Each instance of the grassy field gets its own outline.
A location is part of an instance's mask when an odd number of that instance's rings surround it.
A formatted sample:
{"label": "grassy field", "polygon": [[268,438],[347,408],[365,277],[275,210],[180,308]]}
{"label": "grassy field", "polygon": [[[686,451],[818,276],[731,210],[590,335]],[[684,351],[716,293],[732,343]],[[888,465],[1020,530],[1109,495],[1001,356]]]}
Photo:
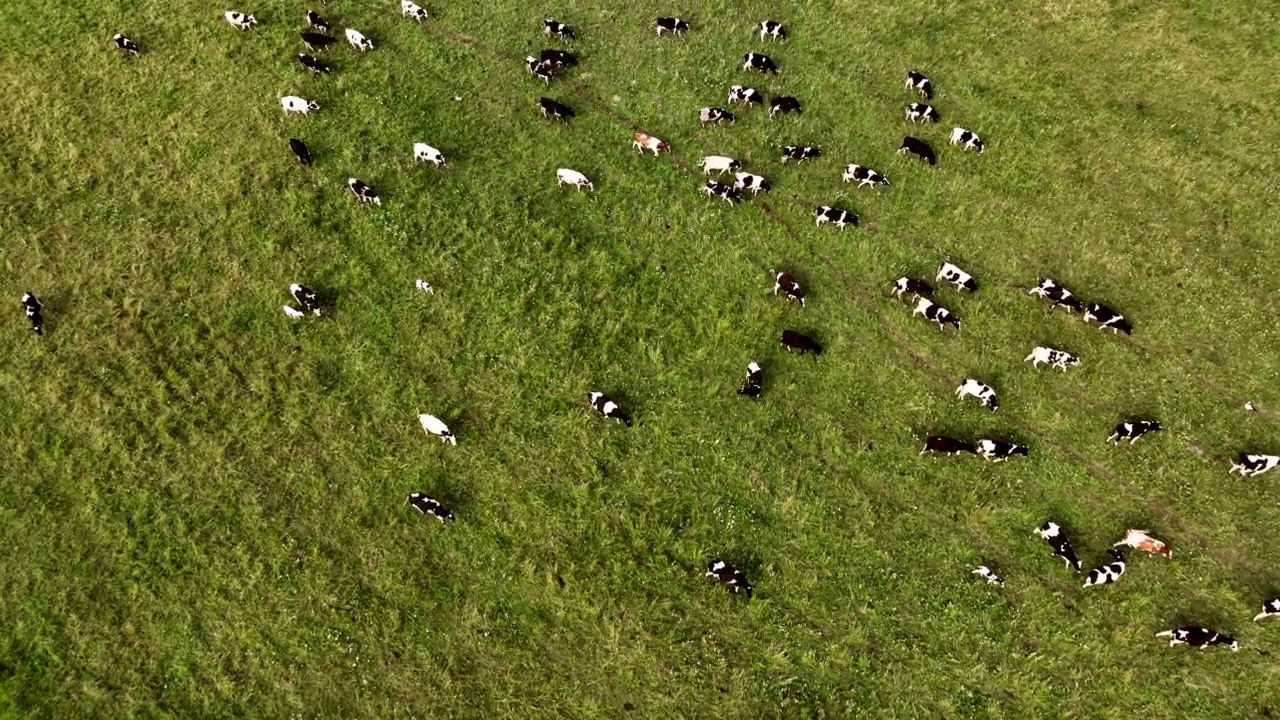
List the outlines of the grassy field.
{"label": "grassy field", "polygon": [[[1225,472],[1238,451],[1280,452],[1276,143],[1277,11],[1272,3],[969,2],[774,3],[432,3],[426,24],[401,19],[394,0],[332,0],[319,11],[373,39],[375,51],[327,50],[332,77],[308,78],[296,63],[304,3],[254,0],[259,29],[241,34],[196,0],[28,0],[0,5],[0,236],[4,371],[0,373],[0,714],[7,717],[476,717],[1259,718],[1280,714],[1280,625],[1249,622],[1265,597],[1280,593],[1279,476],[1240,479]],[[1173,545],[1174,560],[1135,555],[1120,584],[1086,592],[1031,530],[1048,518],[1064,524],[1088,567],[1130,526],[1147,528]],[[963,333],[941,333],[886,293],[894,277],[929,274],[950,256],[984,284],[976,295],[938,294],[964,321]],[[933,75],[942,124],[914,131],[940,150],[937,168],[897,157],[908,68]],[[699,195],[698,157],[731,154],[774,183],[773,193],[735,208]],[[1043,274],[1127,314],[1133,337],[1105,334],[1025,294]],[[800,97],[805,114],[770,122],[762,109],[744,110],[735,126],[699,129],[696,108],[721,104],[735,82]],[[1032,457],[1005,463],[916,456],[928,432],[1004,437],[1030,445]],[[526,73],[521,58],[544,47],[544,14],[576,26],[582,66],[547,88]],[[1237,634],[1241,652],[1170,650],[1153,633],[1190,622]],[[316,287],[332,311],[320,321],[289,322],[281,312],[291,281]],[[749,603],[700,576],[711,556],[738,564],[758,588]],[[1168,429],[1129,449],[1102,442],[1118,419],[1156,416]],[[1084,363],[1065,375],[1021,362],[1038,343],[1076,351]],[[995,415],[950,394],[966,375],[994,384],[1003,406]],[[592,415],[582,397],[606,389],[635,414],[631,430]],[[770,295],[772,268],[796,272],[810,293],[805,310]],[[783,327],[812,331],[827,349],[819,359],[790,355],[776,345]],[[442,499],[459,518],[443,527],[403,504],[415,489]],[[816,203],[839,204],[861,215],[862,229],[814,228]],[[879,168],[894,184],[874,191],[838,182],[847,161]],[[47,336],[31,334],[16,299],[29,289],[46,301]],[[747,50],[767,50],[783,69],[775,79],[746,76],[737,66]],[[755,403],[734,394],[750,359],[766,367],[765,397]],[[441,415],[459,434],[456,448],[422,435],[419,412]],[[777,162],[783,143],[819,144],[825,157],[800,167]],[[562,127],[537,116],[541,94],[572,104],[579,117]],[[669,139],[676,152],[656,159],[629,148],[635,129]],[[556,188],[554,168],[575,167],[596,181],[594,194]],[[983,156],[945,146],[953,123],[987,139]],[[654,36],[653,17],[680,13],[694,28],[684,39]],[[755,22],[780,18],[793,36],[780,47],[757,41]],[[344,188],[351,174],[378,189],[382,207],[358,206]],[[277,99],[291,93],[319,102],[311,117],[283,117]],[[413,141],[442,148],[450,167],[414,166]],[[316,165],[303,169],[288,154],[289,136],[310,144]],[[126,59],[110,45],[114,31],[134,37],[144,54]],[[993,589],[968,573],[990,564],[1007,582]]]}

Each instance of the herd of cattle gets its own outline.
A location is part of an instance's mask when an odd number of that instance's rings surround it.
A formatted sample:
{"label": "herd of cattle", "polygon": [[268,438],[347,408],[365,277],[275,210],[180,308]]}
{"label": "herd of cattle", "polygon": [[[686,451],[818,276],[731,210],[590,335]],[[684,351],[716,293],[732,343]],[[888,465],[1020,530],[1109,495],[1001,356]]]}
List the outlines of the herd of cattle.
{"label": "herd of cattle", "polygon": [[[1084,303],[1054,279],[1044,278],[1028,292],[1115,333],[1132,334],[1132,327],[1123,315],[1097,302]],[[744,192],[769,192],[772,186],[765,177],[741,171],[742,162],[729,156],[704,156],[700,167],[705,175],[735,173],[733,187],[710,178],[701,189],[710,197],[719,197],[732,204],[741,201]],[[1171,558],[1172,550],[1144,530],[1130,529],[1108,552],[1110,560],[1087,573],[1084,588],[1115,583],[1128,567],[1119,547],[1129,547]],[[1029,454],[1029,448],[995,438],[980,438],[973,442],[945,436],[928,436],[921,453],[972,454],[997,462]],[[893,283],[892,295],[914,301],[913,314],[960,331],[961,319],[934,300],[934,290],[923,278],[901,277]],[[932,79],[913,69],[906,74],[905,87],[925,100],[906,105],[906,119],[913,123],[938,123],[941,112],[929,103],[935,94]],[[529,73],[548,84],[558,73],[579,63],[568,50],[548,49],[525,60]],[[1186,626],[1158,634],[1173,645],[1186,644],[1203,649],[1219,643],[1238,650],[1236,639],[1205,628]],[[1050,520],[1035,530],[1072,571],[1081,572],[1082,566],[1063,529]],[[312,52],[321,51],[338,42],[328,34],[331,26],[316,11],[308,10],[303,18],[310,29],[301,32],[301,40]],[[749,597],[754,590],[744,573],[722,559],[711,560],[706,575]],[[292,319],[323,315],[317,293],[296,282],[288,288],[299,308],[286,305],[282,310]],[[1081,359],[1063,350],[1036,346],[1024,361],[1064,370],[1078,365]],[[967,377],[954,392],[958,398],[972,397],[992,412],[1000,408],[995,390],[979,380]],[[1256,476],[1280,465],[1280,456],[1244,453],[1229,469],[1244,476]],[[1162,427],[1158,421],[1134,418],[1117,424],[1108,442],[1133,441]],[[973,294],[979,288],[973,276],[951,262],[944,262],[933,280]],[[617,402],[601,391],[590,391],[586,397],[590,408],[629,427],[633,419]],[[847,164],[841,179],[863,187],[890,184],[883,174],[862,165]],[[859,219],[850,211],[824,205],[814,209],[815,225],[857,226]],[[774,292],[805,306],[805,294],[798,279],[790,273],[774,271]],[[408,505],[443,522],[455,518],[440,502],[416,491],[408,496]],[[814,338],[789,328],[781,333],[783,347],[818,356],[823,348]],[[897,153],[910,153],[934,166],[938,162],[935,151],[925,140],[906,135]],[[418,417],[423,431],[455,446],[458,440],[443,420],[427,413]],[[764,379],[762,367],[752,360],[739,393],[751,398],[761,397]],[[763,53],[749,52],[743,56],[742,70],[777,75],[779,66]],[[44,333],[43,306],[33,293],[25,292],[21,300],[36,335]],[[729,105],[763,105],[763,95],[754,88],[732,85],[728,97]],[[575,115],[571,107],[543,96],[537,103],[543,116],[565,122]],[[633,146],[640,153],[670,151],[670,144],[645,132],[635,132]],[[974,132],[955,126],[949,143],[982,153],[985,143]],[[556,183],[594,191],[594,183],[576,169],[559,168]],[[653,23],[658,35],[682,35],[691,29],[687,20],[664,16]],[[822,156],[818,147],[790,145],[783,148],[781,161],[803,162]],[[698,112],[699,124],[733,123],[736,117],[726,108],[703,107]],[[319,104],[296,95],[280,99],[285,115],[319,110]],[[372,187],[353,176],[347,186],[360,203],[382,204]],[[796,97],[779,96],[770,101],[769,116],[803,112]],[[788,29],[777,21],[762,21],[758,27],[760,40],[786,41]],[[414,159],[444,166],[444,154],[424,142],[413,144]],[[545,34],[568,41],[577,38],[571,27],[551,18],[542,21]],[[253,15],[230,10],[222,17],[239,30],[251,30],[258,22]],[[361,32],[347,27],[344,34],[351,47],[361,52],[373,49],[373,43]],[[328,74],[330,67],[311,55],[298,53],[297,60],[309,73]],[[410,0],[401,0],[402,15],[418,22],[427,19],[427,12]],[[299,162],[311,165],[311,154],[303,140],[291,138],[288,145]],[[120,33],[112,37],[117,48],[134,56],[140,53],[139,45]],[[1255,620],[1280,615],[1280,597],[1267,600]],[[1004,580],[985,565],[972,571],[993,585]],[[416,287],[430,293],[430,284],[418,279]]]}

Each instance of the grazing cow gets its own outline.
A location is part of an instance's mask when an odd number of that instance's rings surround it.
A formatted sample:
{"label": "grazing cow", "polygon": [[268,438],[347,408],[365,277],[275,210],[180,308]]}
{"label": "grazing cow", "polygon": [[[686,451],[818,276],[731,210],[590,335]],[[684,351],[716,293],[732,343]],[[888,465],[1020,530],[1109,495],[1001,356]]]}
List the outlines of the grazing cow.
{"label": "grazing cow", "polygon": [[788,36],[786,28],[780,22],[774,21],[764,21],[759,24],[759,30],[760,40],[763,41],[766,37],[780,41],[785,41]]}
{"label": "grazing cow", "polygon": [[973,378],[966,378],[955,391],[955,395],[961,399],[968,396],[975,397],[982,405],[994,413],[999,407],[996,394],[993,388]]}
{"label": "grazing cow", "polygon": [[1084,307],[1080,300],[1071,292],[1050,278],[1041,278],[1037,286],[1028,291],[1029,293],[1051,301],[1055,307],[1062,306],[1069,312],[1079,311],[1083,312]]}
{"label": "grazing cow", "polygon": [[300,319],[305,317],[305,313],[285,304],[282,309],[286,316],[292,319]]}
{"label": "grazing cow", "polygon": [[532,56],[527,56],[525,59],[526,66],[529,72],[535,77],[549,83],[554,74],[555,67],[548,63],[543,62]]}
{"label": "grazing cow", "polygon": [[660,151],[664,150],[670,153],[671,149],[669,144],[661,139],[642,132],[636,132],[634,135],[633,147],[642,153],[646,150],[651,150],[656,157]]}
{"label": "grazing cow", "polygon": [[979,455],[993,462],[1003,462],[1016,455],[1029,456],[1029,451],[1027,447],[1000,440],[990,439],[980,439],[977,444],[977,451]]}
{"label": "grazing cow", "polygon": [[410,0],[401,0],[402,15],[416,20],[420,22],[428,17],[427,11]]}
{"label": "grazing cow", "polygon": [[438,167],[446,165],[446,161],[441,151],[425,143],[419,142],[413,144],[413,153],[416,160],[422,162],[430,162]]}
{"label": "grazing cow", "polygon": [[706,194],[709,198],[713,196],[722,198],[727,202],[732,205],[740,201],[741,197],[740,193],[729,186],[714,180],[708,180],[702,188],[702,192]]}
{"label": "grazing cow", "polygon": [[1113,547],[1127,546],[1139,550],[1153,554],[1158,554],[1168,559],[1172,559],[1172,552],[1165,543],[1149,535],[1147,531],[1132,528],[1127,530],[1125,535],[1119,542],[1115,543]]}
{"label": "grazing cow", "polygon": [[329,32],[330,28],[329,23],[313,10],[308,9],[306,12],[305,19],[309,25],[325,33]]}
{"label": "grazing cow", "polygon": [[749,599],[752,595],[753,588],[746,578],[745,574],[722,560],[712,560],[709,564],[705,577],[716,579],[726,585],[731,592],[745,594]]}
{"label": "grazing cow", "polygon": [[113,40],[116,46],[121,50],[132,55],[139,55],[139,48],[136,43],[122,34],[117,33],[113,36]]}
{"label": "grazing cow", "polygon": [[935,282],[946,282],[952,284],[959,290],[966,290],[970,292],[976,292],[978,288],[977,282],[971,275],[950,262],[944,262],[940,267],[938,272],[935,277]]}
{"label": "grazing cow", "polygon": [[984,144],[981,138],[974,133],[959,127],[954,127],[950,137],[950,145],[962,144],[965,151],[966,150],[976,149],[980,155],[984,150]]}
{"label": "grazing cow", "polygon": [[552,18],[544,18],[543,22],[545,34],[562,38],[563,39],[572,40],[576,39],[575,35],[571,27]]}
{"label": "grazing cow", "polygon": [[544,117],[565,121],[575,116],[574,111],[568,106],[546,97],[539,98],[539,107]]}
{"label": "grazing cow", "polygon": [[426,294],[430,294],[434,295],[434,289],[430,283],[422,279],[415,279],[415,288]]}
{"label": "grazing cow", "polygon": [[872,169],[855,164],[849,164],[846,167],[842,177],[842,182],[854,181],[858,181],[858,187],[862,187],[868,185],[880,185],[889,186],[889,181],[883,175]]}
{"label": "grazing cow", "polygon": [[778,68],[772,59],[760,53],[749,52],[744,55],[743,62],[743,71],[757,70],[764,74],[777,74]]}
{"label": "grazing cow", "polygon": [[910,70],[907,74],[905,87],[908,89],[914,89],[926,100],[932,99],[933,95],[933,89],[931,81],[929,78],[915,70]]}
{"label": "grazing cow", "polygon": [[448,510],[438,501],[419,492],[413,492],[408,495],[407,502],[420,512],[432,516],[441,522],[452,521],[455,519],[453,513]]}
{"label": "grazing cow", "polygon": [[754,195],[761,191],[771,191],[771,185],[764,177],[744,172],[735,173],[735,183],[734,188],[739,191],[750,190]]}
{"label": "grazing cow", "polygon": [[307,115],[310,111],[319,109],[319,105],[316,103],[297,96],[286,96],[281,99],[281,104],[285,114],[296,113]]}
{"label": "grazing cow", "polygon": [[655,22],[656,31],[659,36],[666,32],[676,35],[680,35],[689,30],[689,26],[687,22],[679,18],[671,17],[658,17]]}
{"label": "grazing cow", "polygon": [[290,149],[301,164],[309,166],[312,164],[312,159],[308,148],[303,141],[292,137],[289,141]]}
{"label": "grazing cow", "polygon": [[1159,422],[1150,420],[1130,420],[1119,423],[1115,428],[1112,435],[1108,438],[1108,442],[1117,444],[1124,439],[1128,439],[1131,445],[1144,435],[1148,433],[1160,431],[1163,429]]}
{"label": "grazing cow", "polygon": [[724,109],[712,107],[704,107],[699,110],[699,121],[700,125],[704,125],[708,123],[715,124],[726,123],[733,123],[735,119],[732,113]]}
{"label": "grazing cow", "polygon": [[825,205],[816,207],[814,212],[815,220],[815,227],[825,223],[831,223],[842,230],[848,224],[858,227],[858,219],[855,214],[849,211]]}
{"label": "grazing cow", "polygon": [[420,425],[426,433],[439,437],[441,441],[456,446],[458,441],[454,434],[443,421],[433,415],[427,414],[420,414],[419,419]]}
{"label": "grazing cow", "polygon": [[1081,564],[1063,530],[1055,523],[1047,521],[1034,532],[1046,540],[1053,550],[1053,554],[1063,559],[1069,568],[1073,568],[1078,573],[1081,569]]}
{"label": "grazing cow", "polygon": [[38,335],[43,335],[44,320],[42,313],[43,306],[32,292],[26,292],[21,296],[21,301],[24,307],[25,313],[31,324],[33,332]]}
{"label": "grazing cow", "polygon": [[308,32],[302,32],[300,35],[303,41],[308,47],[314,51],[320,51],[325,49],[337,41],[336,39],[330,36],[318,33]]}
{"label": "grazing cow", "polygon": [[781,343],[783,347],[789,351],[793,349],[797,350],[802,354],[811,353],[816,356],[821,354],[822,348],[818,342],[809,336],[794,330],[783,330],[781,338]]}
{"label": "grazing cow", "polygon": [[351,46],[355,49],[362,52],[373,49],[373,45],[371,41],[366,38],[363,34],[356,30],[347,27],[344,33],[346,38]]}
{"label": "grazing cow", "polygon": [[1280,616],[1280,597],[1268,599],[1265,603],[1264,601],[1262,612],[1254,616],[1253,620],[1256,622],[1267,617]]}
{"label": "grazing cow", "polygon": [[592,391],[587,394],[587,399],[590,405],[598,412],[606,417],[614,419],[629,427],[633,424],[629,415],[622,411],[619,405],[605,394],[598,391]]}
{"label": "grazing cow", "polygon": [[931,296],[933,292],[933,288],[929,285],[925,281],[904,276],[897,279],[891,292],[896,297],[902,297],[905,293],[919,297]]}
{"label": "grazing cow", "polygon": [[798,162],[821,157],[821,151],[818,147],[810,146],[801,146],[789,145],[783,147],[783,154],[780,162],[785,163],[789,160],[795,160]]}
{"label": "grazing cow", "polygon": [[330,68],[326,65],[315,58],[304,53],[299,53],[297,57],[301,65],[308,70],[316,74],[330,74]]}
{"label": "grazing cow", "polygon": [[940,453],[950,456],[964,453],[977,454],[977,449],[973,444],[954,438],[946,436],[928,436],[924,447],[919,454],[932,453]]}
{"label": "grazing cow", "polygon": [[741,162],[728,156],[703,156],[701,163],[701,167],[704,173],[708,175],[713,171],[721,175],[726,172],[734,172],[741,169]]}
{"label": "grazing cow", "polygon": [[758,399],[762,391],[763,375],[762,368],[755,362],[753,361],[748,364],[748,371],[742,387],[738,390],[738,394],[744,395],[754,399]]}
{"label": "grazing cow", "polygon": [[771,119],[778,113],[787,113],[794,112],[798,114],[802,113],[802,108],[800,102],[795,97],[789,96],[780,96],[775,98],[771,101],[769,113]]}
{"label": "grazing cow", "polygon": [[290,293],[297,303],[305,310],[310,312],[316,316],[322,315],[322,309],[317,294],[311,289],[298,283],[294,283],[289,286]]}
{"label": "grazing cow", "polygon": [[253,15],[249,15],[236,11],[225,11],[224,17],[228,23],[241,30],[248,30],[258,23]]}
{"label": "grazing cow", "polygon": [[1170,637],[1170,648],[1180,644],[1187,644],[1198,649],[1203,650],[1213,645],[1225,645],[1233,651],[1239,651],[1239,644],[1234,637],[1226,635],[1198,626],[1184,626],[1173,630],[1157,633],[1155,637]]}
{"label": "grazing cow", "polygon": [[1115,583],[1124,574],[1126,567],[1122,553],[1114,548],[1110,548],[1106,551],[1111,555],[1113,561],[1089,571],[1083,587],[1087,588],[1095,586]]}
{"label": "grazing cow", "polygon": [[747,105],[763,103],[763,96],[757,90],[739,85],[732,85],[728,97],[728,102],[730,105],[737,104],[742,104]]}
{"label": "grazing cow", "polygon": [[989,584],[1003,585],[1004,582],[1002,578],[997,575],[985,565],[981,565],[974,568],[972,573],[981,577]]}
{"label": "grazing cow", "polygon": [[900,147],[896,154],[910,153],[927,162],[932,166],[936,165],[936,155],[933,150],[926,142],[910,136],[905,136]]}
{"label": "grazing cow", "polygon": [[356,178],[352,177],[348,179],[348,186],[360,203],[372,203],[376,205],[382,205],[380,199],[371,187]]}
{"label": "grazing cow", "polygon": [[913,316],[919,314],[937,323],[940,330],[944,330],[946,325],[953,325],[958,332],[962,322],[954,313],[924,297],[918,297],[916,306],[913,311]]}
{"label": "grazing cow", "polygon": [[1046,362],[1049,366],[1059,368],[1065,372],[1069,366],[1075,366],[1079,364],[1079,358],[1065,351],[1037,346],[1023,361],[1032,361],[1034,367]]}
{"label": "grazing cow", "polygon": [[571,53],[567,51],[555,49],[545,49],[540,52],[539,58],[541,62],[546,63],[557,68],[577,66],[578,62],[577,58]]}
{"label": "grazing cow", "polygon": [[580,189],[584,187],[590,190],[594,190],[593,184],[585,175],[578,171],[566,168],[558,168],[556,174],[558,187],[564,184],[569,184]]}
{"label": "grazing cow", "polygon": [[1242,477],[1259,475],[1273,469],[1280,464],[1280,456],[1273,455],[1241,453],[1238,457],[1237,462],[1232,464],[1229,472],[1234,473],[1238,471]]}
{"label": "grazing cow", "polygon": [[905,111],[906,119],[913,123],[918,122],[924,123],[929,122],[935,123],[939,121],[940,117],[936,109],[932,106],[921,103],[914,102],[907,105]]}
{"label": "grazing cow", "polygon": [[788,273],[774,271],[775,283],[773,294],[777,295],[780,290],[786,295],[788,299],[797,301],[803,308],[805,304],[805,295],[797,279],[792,275]]}
{"label": "grazing cow", "polygon": [[1132,334],[1132,326],[1122,315],[1107,307],[1097,303],[1090,303],[1083,317],[1086,322],[1098,322],[1100,329],[1111,329],[1115,335],[1123,331],[1127,336]]}

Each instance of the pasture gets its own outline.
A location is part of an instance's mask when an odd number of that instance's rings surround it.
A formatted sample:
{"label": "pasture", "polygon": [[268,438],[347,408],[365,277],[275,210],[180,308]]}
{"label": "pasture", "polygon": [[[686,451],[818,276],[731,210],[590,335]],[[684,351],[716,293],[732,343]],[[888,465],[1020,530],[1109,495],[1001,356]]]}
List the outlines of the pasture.
{"label": "pasture", "polygon": [[[1237,452],[1280,452],[1277,202],[1275,7],[1245,0],[1216,3],[813,3],[433,3],[423,24],[402,18],[393,0],[333,0],[315,10],[375,43],[367,54],[339,45],[320,54],[333,74],[314,78],[296,64],[306,3],[260,0],[219,7],[192,0],[25,0],[0,7],[0,160],[0,356],[0,545],[0,713],[8,717],[477,717],[1258,718],[1280,713],[1280,621],[1251,623],[1263,599],[1280,593],[1280,474],[1244,479],[1226,473]],[[1134,553],[1119,584],[1086,590],[1031,530],[1049,518],[1065,526],[1087,570],[1129,526],[1148,529],[1172,545],[1173,560]],[[948,257],[979,279],[977,294],[937,290],[964,330],[941,332],[887,292],[897,276],[929,276]],[[1133,336],[1106,334],[1026,294],[1043,275],[1125,313]],[[735,207],[701,194],[700,157],[735,156],[774,189]],[[769,121],[766,108],[735,109],[736,124],[698,128],[697,108],[724,105],[731,83],[798,97],[805,111]],[[1007,463],[917,455],[927,433],[1012,439],[1032,451]],[[1191,622],[1236,635],[1241,651],[1171,649],[1154,633]],[[921,128],[903,121],[909,68],[932,76],[942,123]],[[582,64],[547,86],[527,73],[522,58],[547,46],[574,49]],[[743,568],[757,590],[749,602],[701,576],[713,556]],[[327,316],[292,322],[280,312],[294,281],[318,290]],[[1166,430],[1119,449],[1103,442],[1118,420],[1159,418]],[[1083,361],[1065,374],[1021,361],[1035,345],[1065,348]],[[612,394],[636,419],[631,429],[595,415],[584,399],[593,388]],[[996,414],[951,394],[964,377],[982,378],[1001,394]],[[810,331],[826,348],[816,359],[779,348],[782,328]],[[458,518],[442,526],[404,503],[414,490],[442,500]],[[771,295],[773,269],[791,272],[805,285],[806,308]],[[891,186],[858,189],[839,180],[850,161],[884,172]],[[905,133],[927,139],[939,153],[937,167],[894,154]],[[28,289],[45,301],[46,335],[32,334],[17,299]],[[862,227],[813,226],[819,203],[855,210]],[[756,402],[735,394],[751,359],[765,367],[764,395]],[[953,124],[977,131],[988,144],[982,156],[946,145]],[[419,413],[439,415],[458,435],[456,448],[422,433]],[[781,67],[775,78],[741,72],[744,52],[767,52]],[[562,125],[537,115],[540,95],[571,104],[578,117]],[[674,151],[657,158],[630,148],[638,129],[668,140]],[[783,144],[819,145],[824,156],[802,164],[778,162]],[[692,25],[684,37],[655,36],[653,18],[674,13]],[[345,188],[351,175],[377,188],[382,206],[359,205]],[[788,25],[785,45],[759,41],[754,25],[769,18]],[[585,172],[595,191],[556,187],[559,166]],[[228,8],[255,13],[260,26],[240,33],[220,18]],[[574,44],[543,37],[544,15],[574,26]],[[280,96],[315,99],[320,111],[285,118]],[[444,151],[446,168],[413,163],[418,140]],[[117,31],[139,42],[142,55],[127,58],[110,44]],[[314,166],[294,162],[289,137],[310,145]],[[1000,588],[969,574],[980,563],[1005,577]]]}

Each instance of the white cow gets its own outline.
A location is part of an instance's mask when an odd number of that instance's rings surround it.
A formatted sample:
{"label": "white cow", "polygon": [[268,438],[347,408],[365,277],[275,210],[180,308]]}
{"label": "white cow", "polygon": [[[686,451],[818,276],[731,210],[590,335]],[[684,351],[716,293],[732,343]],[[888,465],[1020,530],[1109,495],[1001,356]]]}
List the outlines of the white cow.
{"label": "white cow", "polygon": [[438,149],[421,142],[416,142],[413,147],[415,160],[431,162],[438,167],[446,164],[444,156]]}
{"label": "white cow", "polygon": [[258,23],[253,15],[249,15],[236,11],[225,11],[224,17],[228,23],[241,30],[248,30]]}
{"label": "white cow", "polygon": [[726,172],[734,172],[741,168],[741,163],[737,160],[733,158],[725,156],[716,156],[705,156],[702,160],[701,166],[705,174],[710,174],[714,171],[718,174],[722,174]]}
{"label": "white cow", "polygon": [[435,416],[428,414],[421,414],[419,417],[420,424],[426,433],[440,437],[443,443],[444,441],[456,446],[457,442],[456,438],[445,423]]}
{"label": "white cow", "polygon": [[420,21],[427,18],[427,11],[410,0],[401,0],[402,15]]}
{"label": "white cow", "polygon": [[348,27],[345,31],[345,37],[354,49],[361,51],[365,51],[373,49],[373,44],[362,33]]}
{"label": "white cow", "polygon": [[594,189],[593,183],[583,174],[575,170],[565,168],[561,168],[556,171],[558,186],[565,184],[569,184],[580,188],[585,187],[593,191]]}
{"label": "white cow", "polygon": [[1023,361],[1032,361],[1035,368],[1042,363],[1059,368],[1065,372],[1069,366],[1075,366],[1079,364],[1079,358],[1061,350],[1037,346]]}
{"label": "white cow", "polygon": [[296,113],[307,115],[310,111],[319,109],[319,105],[316,103],[297,96],[286,96],[281,99],[281,104],[285,114]]}

